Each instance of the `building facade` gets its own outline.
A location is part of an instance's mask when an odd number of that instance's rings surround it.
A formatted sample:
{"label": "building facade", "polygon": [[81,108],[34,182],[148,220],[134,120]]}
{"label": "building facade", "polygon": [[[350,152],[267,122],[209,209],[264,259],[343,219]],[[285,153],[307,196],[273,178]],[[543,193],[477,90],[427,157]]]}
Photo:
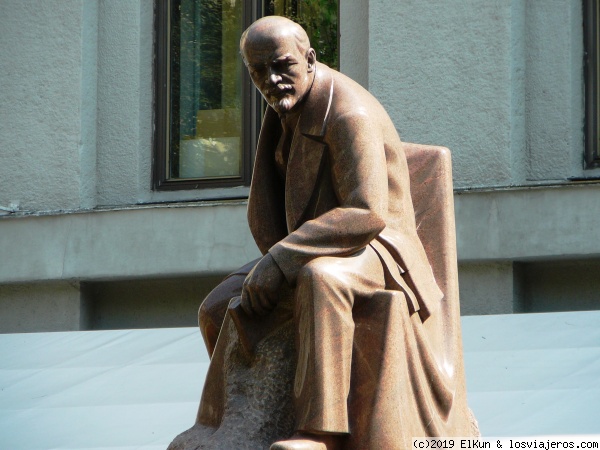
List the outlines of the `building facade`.
{"label": "building facade", "polygon": [[[235,183],[190,183],[173,188],[156,182],[156,150],[159,89],[157,82],[157,16],[161,2],[146,0],[2,0],[0,8],[0,332],[20,332],[194,325],[201,298],[228,272],[259,256],[246,224],[247,178]],[[584,52],[584,23],[590,2],[577,0],[465,0],[450,1],[344,0],[339,7],[339,69],[369,89],[386,107],[404,141],[447,146],[452,150],[462,314],[485,314],[600,309],[600,171],[586,146],[586,95],[591,86],[583,80],[590,51]],[[251,159],[252,129],[239,148]],[[241,121],[259,120],[255,109]]]}

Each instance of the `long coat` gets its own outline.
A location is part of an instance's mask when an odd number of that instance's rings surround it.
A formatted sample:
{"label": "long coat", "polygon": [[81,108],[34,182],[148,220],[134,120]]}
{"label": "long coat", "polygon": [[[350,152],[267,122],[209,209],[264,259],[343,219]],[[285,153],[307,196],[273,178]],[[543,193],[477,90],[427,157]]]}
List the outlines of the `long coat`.
{"label": "long coat", "polygon": [[[446,297],[438,287],[419,237],[411,198],[409,172],[403,147],[392,122],[380,104],[364,89],[340,73],[318,63],[315,80],[301,112],[291,145],[285,180],[276,166],[275,151],[283,129],[275,110],[267,109],[258,145],[248,209],[249,226],[260,250],[272,255],[292,287],[302,266],[320,256],[348,256],[370,245],[378,253],[385,269],[387,290],[381,291],[352,313],[356,323],[352,361],[352,384],[348,401],[350,431],[342,448],[349,450],[409,448],[415,436],[470,436],[479,433],[467,406],[460,332],[449,153],[436,151],[413,164],[417,185],[444,186],[444,199],[420,199],[422,192],[438,192],[434,189],[419,189],[419,233],[445,242],[428,242],[428,253],[436,258],[436,272]],[[273,440],[285,438],[293,432],[290,385],[294,365],[289,357],[294,336],[290,320],[262,341],[255,357],[248,359],[240,349],[238,332],[227,314],[211,361],[195,426],[178,437],[171,448],[209,448],[216,449],[268,447]],[[228,302],[232,291],[241,292],[243,276],[228,278],[233,284],[219,294]]]}
{"label": "long coat", "polygon": [[275,165],[275,149],[282,132],[281,122],[275,111],[268,107],[264,118],[257,149],[248,208],[248,220],[253,237],[262,253],[270,252],[292,287],[299,271],[307,262],[321,256],[348,256],[371,244],[384,262],[388,288],[405,291],[411,312],[417,311],[424,322],[436,308],[443,296],[436,283],[424,249],[417,235],[406,160],[401,142],[393,123],[379,102],[367,91],[348,77],[317,62],[316,74],[312,87],[303,105],[291,145],[285,181],[280,176]]}

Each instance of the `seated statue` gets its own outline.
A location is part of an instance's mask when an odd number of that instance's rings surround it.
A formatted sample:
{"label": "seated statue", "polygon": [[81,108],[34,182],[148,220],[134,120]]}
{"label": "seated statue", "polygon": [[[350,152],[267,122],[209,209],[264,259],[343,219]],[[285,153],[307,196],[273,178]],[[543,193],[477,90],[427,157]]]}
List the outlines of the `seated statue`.
{"label": "seated statue", "polygon": [[[252,80],[268,104],[259,138],[248,206],[248,223],[262,256],[231,275],[206,298],[199,311],[200,326],[211,360],[195,426],[175,438],[170,448],[305,450],[411,448],[412,437],[477,436],[477,425],[467,406],[460,338],[449,151],[439,147],[403,146],[388,113],[368,91],[342,74],[316,61],[316,55],[303,28],[288,19],[271,15],[255,22],[243,33],[239,48]],[[410,175],[420,194],[427,188],[441,186],[445,196],[419,199],[421,221],[417,226]],[[417,159],[410,174],[405,149]],[[435,235],[424,247],[419,234]],[[434,256],[435,275],[427,255]],[[443,214],[430,218],[432,209]]]}

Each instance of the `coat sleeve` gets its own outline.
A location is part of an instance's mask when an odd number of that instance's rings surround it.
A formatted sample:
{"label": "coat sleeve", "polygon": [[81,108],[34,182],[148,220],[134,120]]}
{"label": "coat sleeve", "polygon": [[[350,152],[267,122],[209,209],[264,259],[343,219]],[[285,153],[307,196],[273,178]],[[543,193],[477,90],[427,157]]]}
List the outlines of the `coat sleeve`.
{"label": "coat sleeve", "polygon": [[268,250],[285,275],[288,282],[294,286],[300,269],[314,258],[325,256],[348,256],[366,247],[386,226],[388,191],[387,168],[382,134],[378,125],[362,109],[340,116],[328,124],[325,139],[329,151],[331,179],[338,206],[311,220],[307,221]]}

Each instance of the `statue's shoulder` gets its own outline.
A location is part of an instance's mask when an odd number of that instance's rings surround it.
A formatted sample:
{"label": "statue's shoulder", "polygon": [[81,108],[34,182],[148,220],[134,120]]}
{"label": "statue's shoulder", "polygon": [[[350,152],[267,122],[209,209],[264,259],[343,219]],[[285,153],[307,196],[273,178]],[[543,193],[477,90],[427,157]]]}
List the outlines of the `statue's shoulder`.
{"label": "statue's shoulder", "polygon": [[377,99],[366,89],[358,83],[344,74],[325,65],[319,63],[318,70],[318,74],[320,70],[321,82],[327,82],[323,80],[330,80],[332,86],[330,112],[330,119],[334,120],[341,119],[350,119],[354,117],[376,117],[382,113],[385,114],[381,105]]}
{"label": "statue's shoulder", "polygon": [[391,122],[383,107],[367,90],[345,75],[321,63],[317,63],[315,79],[305,106],[305,112],[301,119],[301,129],[304,135],[320,136],[326,143],[333,144],[341,137],[349,134],[382,132]]}

